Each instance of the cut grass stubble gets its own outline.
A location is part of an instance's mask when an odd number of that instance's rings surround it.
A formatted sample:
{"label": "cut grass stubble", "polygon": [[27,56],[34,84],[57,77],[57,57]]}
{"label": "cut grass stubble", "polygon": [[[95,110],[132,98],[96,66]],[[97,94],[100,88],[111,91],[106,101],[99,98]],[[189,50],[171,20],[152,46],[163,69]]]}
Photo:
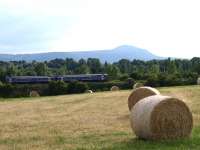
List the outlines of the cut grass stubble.
{"label": "cut grass stubble", "polygon": [[185,87],[161,88],[160,90],[162,94],[175,96],[183,98],[192,111],[194,118],[194,125],[195,127],[191,139],[165,142],[158,142],[138,140],[134,135],[131,129],[129,119],[129,111],[127,107],[127,99],[131,92],[131,91],[104,92],[100,93],[62,96],[30,98],[23,98],[23,102],[19,99],[9,100],[10,101],[4,99],[0,104],[0,149],[4,150],[11,149],[19,150],[32,149],[42,150],[57,149],[64,149],[68,150],[79,149],[90,149],[88,150],[98,149],[118,150],[147,149],[200,149],[200,130],[199,126],[200,118],[200,100],[199,102],[200,94],[200,86],[187,86]]}

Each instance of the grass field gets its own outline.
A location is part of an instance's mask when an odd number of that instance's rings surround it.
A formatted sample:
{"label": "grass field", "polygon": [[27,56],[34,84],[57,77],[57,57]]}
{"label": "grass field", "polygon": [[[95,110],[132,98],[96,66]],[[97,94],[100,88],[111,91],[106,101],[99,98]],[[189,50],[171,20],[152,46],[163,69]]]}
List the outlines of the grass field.
{"label": "grass field", "polygon": [[129,117],[129,113],[127,105],[127,99],[131,91],[107,92],[88,94],[73,95],[49,97],[12,99],[0,99],[0,150],[26,150],[30,149],[43,150],[91,150],[95,149],[104,150],[134,150],[153,149],[151,150],[160,149],[165,150],[169,149],[171,150],[175,149],[177,150],[181,149],[185,150],[194,149],[200,149],[200,86],[187,86],[181,87],[160,88],[161,93],[178,97],[184,100],[192,110],[194,121],[194,127],[192,135],[190,139],[185,139],[173,141],[145,141],[137,139],[130,128]]}

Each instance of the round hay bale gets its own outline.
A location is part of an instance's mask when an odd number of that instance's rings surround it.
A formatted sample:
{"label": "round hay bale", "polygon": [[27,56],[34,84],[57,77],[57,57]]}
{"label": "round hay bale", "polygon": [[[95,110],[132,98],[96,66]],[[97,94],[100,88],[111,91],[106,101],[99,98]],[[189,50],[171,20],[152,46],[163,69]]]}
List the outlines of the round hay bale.
{"label": "round hay bale", "polygon": [[88,90],[87,93],[93,93],[93,91],[92,90]]}
{"label": "round hay bale", "polygon": [[131,126],[133,130],[138,137],[143,139],[160,140],[169,140],[189,137],[191,133],[193,125],[193,120],[192,115],[189,109],[186,104],[182,101],[176,98],[165,96],[159,95],[155,95],[143,99],[136,104],[133,109],[132,109],[130,118],[131,122]]}
{"label": "round hay bale", "polygon": [[200,76],[197,80],[197,85],[200,85]]}
{"label": "round hay bale", "polygon": [[139,88],[145,86],[141,83],[136,83],[133,85],[133,89]]}
{"label": "round hay bale", "polygon": [[38,92],[36,91],[31,91],[29,94],[30,97],[39,97],[40,96]]}
{"label": "round hay bale", "polygon": [[128,107],[130,111],[131,111],[131,110],[136,103],[142,99],[147,97],[149,96],[161,94],[160,93],[157,89],[149,87],[142,87],[134,89],[132,93],[130,95],[128,99]]}
{"label": "round hay bale", "polygon": [[110,90],[113,91],[119,91],[119,87],[117,86],[112,86]]}

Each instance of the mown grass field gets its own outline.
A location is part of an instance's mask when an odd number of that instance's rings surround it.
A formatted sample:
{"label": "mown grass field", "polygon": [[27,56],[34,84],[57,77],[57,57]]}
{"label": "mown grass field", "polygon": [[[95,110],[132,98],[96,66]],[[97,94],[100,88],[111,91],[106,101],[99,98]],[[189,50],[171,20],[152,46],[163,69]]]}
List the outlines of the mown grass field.
{"label": "mown grass field", "polygon": [[131,91],[107,92],[88,94],[84,94],[61,96],[34,98],[8,99],[0,99],[0,150],[26,150],[30,149],[43,150],[121,150],[141,150],[145,149],[160,150],[171,150],[175,149],[177,150],[181,149],[185,150],[194,149],[200,149],[200,86],[186,86],[184,87],[180,87],[160,88],[159,90],[165,95],[172,95],[183,99],[191,109],[194,117],[194,127],[192,135],[190,139],[185,139],[173,141],[145,141],[137,139],[130,128],[129,117],[129,113],[127,105],[127,99]]}

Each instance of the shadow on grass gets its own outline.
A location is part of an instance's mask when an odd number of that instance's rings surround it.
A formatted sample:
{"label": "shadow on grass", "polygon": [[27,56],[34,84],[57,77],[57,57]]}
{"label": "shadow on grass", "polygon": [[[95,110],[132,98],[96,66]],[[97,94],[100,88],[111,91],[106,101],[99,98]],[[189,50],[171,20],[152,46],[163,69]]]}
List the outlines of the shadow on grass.
{"label": "shadow on grass", "polygon": [[82,145],[82,147],[79,147],[78,150],[86,150],[90,149],[101,150],[128,150],[167,150],[199,150],[200,148],[200,128],[195,128],[192,133],[192,137],[187,139],[182,139],[170,141],[156,141],[142,140],[137,138],[133,138],[133,135],[130,133],[120,132],[116,132],[111,134],[97,135],[98,134],[92,135],[86,135],[81,138],[84,142],[81,144],[88,144],[92,146],[90,147],[89,145],[89,147]]}
{"label": "shadow on grass", "polygon": [[131,139],[128,141],[121,142],[115,143],[114,143],[112,147],[108,148],[108,150],[146,150],[144,149],[153,150],[161,149],[164,150],[171,150],[188,149],[186,150],[195,149],[200,149],[200,138],[195,138],[197,139],[192,138],[194,139],[190,139],[171,141],[146,141],[138,139]]}
{"label": "shadow on grass", "polygon": [[189,150],[194,149],[199,150],[200,148],[200,127],[193,129],[192,137],[191,138],[175,140],[169,140],[155,141],[143,140],[136,138],[127,139],[127,140],[121,142],[117,142],[113,144],[113,146],[108,150],[142,150],[146,149],[151,150],[159,149],[166,150],[180,150],[178,149],[185,150]]}

